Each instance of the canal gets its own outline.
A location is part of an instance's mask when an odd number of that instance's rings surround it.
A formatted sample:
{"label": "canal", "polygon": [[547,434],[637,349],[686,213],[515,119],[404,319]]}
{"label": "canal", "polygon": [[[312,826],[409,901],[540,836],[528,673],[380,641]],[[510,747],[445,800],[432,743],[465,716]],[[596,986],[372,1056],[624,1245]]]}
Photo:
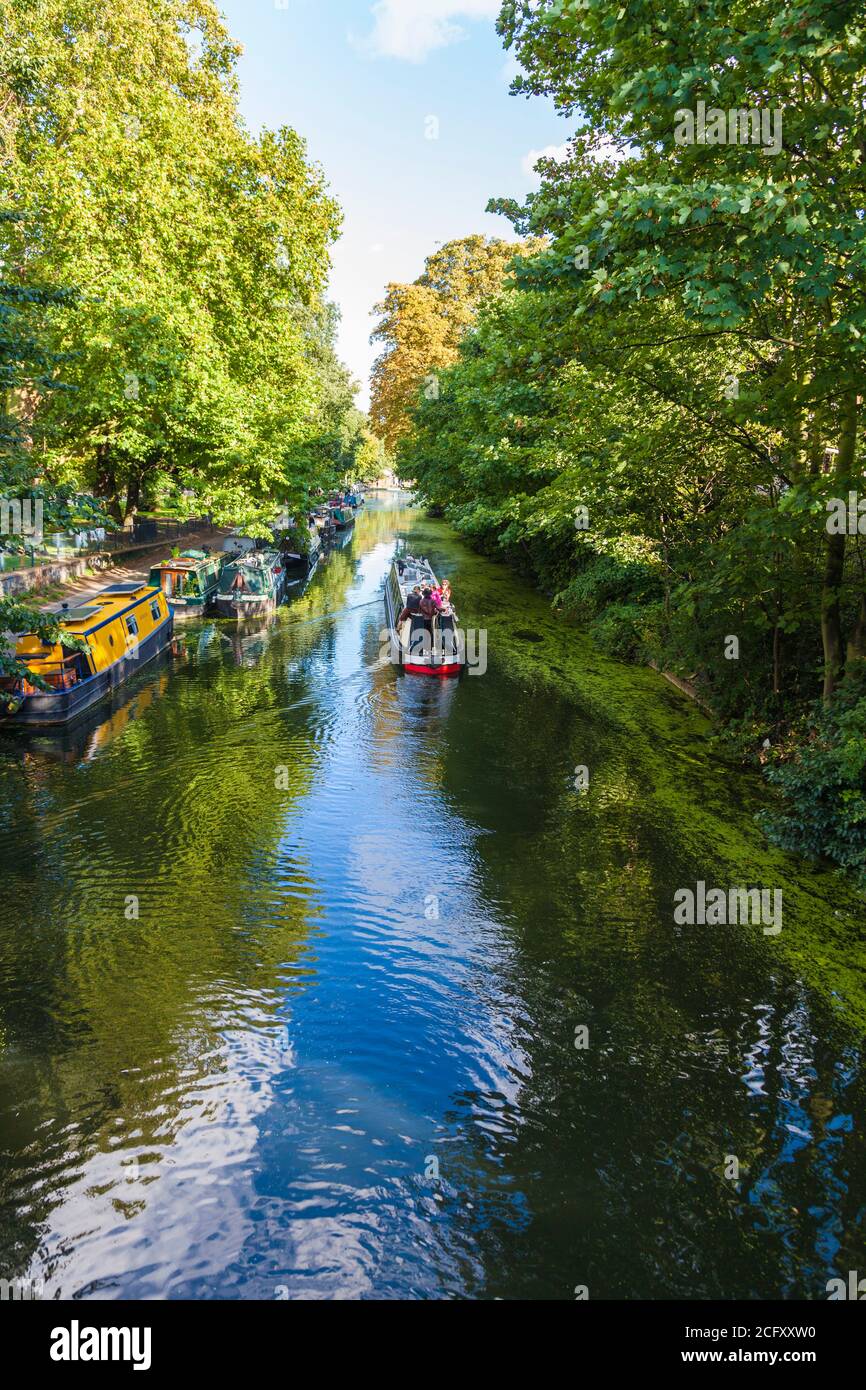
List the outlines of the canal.
{"label": "canal", "polygon": [[[378,503],[277,620],[246,630],[205,620],[182,627],[183,655],[143,672],[124,695],[71,735],[0,734],[0,1276],[28,1275],[60,1298],[556,1298],[826,1298],[827,1279],[866,1266],[863,1041],[866,991],[863,905],[834,878],[766,848],[753,820],[768,793],[717,755],[702,714],[656,674],[610,663],[504,567],[470,553],[448,528],[407,507]],[[380,659],[381,587],[398,536],[450,578],[462,625],[486,632],[487,668],[452,684],[401,676]],[[700,882],[781,890],[785,922],[774,936],[753,925],[677,925],[674,894]]]}

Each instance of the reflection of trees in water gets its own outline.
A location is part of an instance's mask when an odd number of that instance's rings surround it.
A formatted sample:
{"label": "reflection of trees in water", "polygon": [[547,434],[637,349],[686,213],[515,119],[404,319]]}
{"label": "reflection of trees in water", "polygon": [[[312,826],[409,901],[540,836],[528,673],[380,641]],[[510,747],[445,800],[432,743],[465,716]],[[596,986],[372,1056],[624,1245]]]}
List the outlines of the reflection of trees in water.
{"label": "reflection of trees in water", "polygon": [[[175,1125],[185,1123],[181,1100],[214,1087],[227,1070],[226,1029],[274,1029],[287,999],[315,970],[310,931],[320,911],[308,863],[286,834],[294,808],[311,786],[321,753],[316,709],[292,712],[305,693],[304,659],[314,651],[327,662],[334,626],[314,620],[345,607],[360,552],[388,534],[389,516],[369,510],[359,519],[354,545],[333,555],[328,565],[274,617],[250,626],[205,621],[184,625],[181,660],[119,694],[112,705],[96,710],[84,728],[32,740],[1,765],[0,851],[8,912],[2,937],[4,985],[0,1030],[5,1045],[0,1080],[0,1114],[17,1117],[6,1128],[9,1225],[0,1227],[0,1269],[26,1269],[58,1193],[46,1174],[57,1170],[73,1181],[72,1154],[117,1153],[117,1181],[124,1183],[118,1135],[165,1157]],[[115,1199],[118,1214],[132,1214],[148,1188],[122,1186]],[[275,788],[275,768],[287,767],[289,791]],[[130,896],[139,898],[139,918],[126,916]]]}
{"label": "reflection of trees in water", "polygon": [[[503,685],[477,683],[474,709],[458,701],[447,726],[443,791],[457,815],[481,828],[474,849],[483,895],[496,902],[514,950],[496,964],[514,1054],[512,1095],[479,1091],[457,1095],[435,1149],[442,1166],[444,1201],[437,1223],[450,1249],[481,1255],[485,1274],[471,1289],[488,1296],[571,1297],[581,1283],[596,1297],[824,1297],[828,1277],[862,1265],[864,1140],[850,1117],[864,1113],[860,1050],[822,1001],[773,959],[772,947],[748,928],[675,929],[672,922],[673,889],[695,877],[666,824],[658,820],[621,743],[585,722],[576,708],[551,698],[542,719]],[[591,791],[583,797],[572,788],[571,770],[580,763],[592,767]],[[727,1154],[739,1159],[740,1182],[724,1177]],[[589,1027],[588,1051],[573,1046],[578,1025]]]}
{"label": "reflection of trees in water", "polygon": [[[17,1269],[25,1266],[57,1195],[52,1184],[29,1185],[49,1164],[68,1165],[70,1146],[88,1153],[132,1132],[159,1152],[172,1143],[165,1124],[188,1089],[224,1072],[224,1028],[274,1025],[289,989],[301,986],[314,967],[309,935],[319,911],[308,862],[285,835],[295,806],[311,786],[320,754],[308,716],[287,714],[299,681],[284,674],[287,663],[316,644],[316,627],[283,630],[277,622],[256,666],[239,668],[218,623],[184,632],[187,659],[175,667],[160,697],[104,715],[103,753],[85,766],[59,764],[49,749],[5,766],[2,856],[9,914],[3,937],[4,993],[2,1020],[7,1049],[0,1078],[0,1110],[22,1117],[10,1138],[10,1182],[18,1181],[29,1213],[16,1219],[0,1250]],[[305,596],[308,613],[339,605],[353,577],[348,558],[345,570],[333,570],[321,594]],[[276,767],[288,767],[288,791],[275,787]],[[139,917],[126,915],[137,897]]]}

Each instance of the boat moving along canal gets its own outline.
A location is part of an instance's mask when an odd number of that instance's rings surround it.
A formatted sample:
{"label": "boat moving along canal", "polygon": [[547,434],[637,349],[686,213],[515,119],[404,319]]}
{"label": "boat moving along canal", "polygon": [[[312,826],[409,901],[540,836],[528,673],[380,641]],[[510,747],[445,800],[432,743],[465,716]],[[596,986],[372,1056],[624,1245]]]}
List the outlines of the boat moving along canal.
{"label": "boat moving along canal", "polygon": [[280,554],[274,550],[252,552],[225,565],[221,573],[216,601],[216,611],[219,616],[244,620],[273,611],[285,597],[287,582],[286,567]]}
{"label": "boat moving along canal", "polygon": [[431,603],[429,616],[420,607],[426,593],[441,593],[441,587],[428,559],[400,552],[393,560],[385,584],[384,598],[388,622],[392,635],[392,661],[410,674],[449,677],[460,675],[465,665],[465,655],[457,625],[457,616],[449,601],[438,607]]}
{"label": "boat moving along canal", "polygon": [[[58,617],[61,628],[83,644],[67,644],[62,640],[48,647],[33,633],[19,637],[15,654],[23,673],[4,678],[0,683],[9,722],[33,726],[65,724],[82,714],[169,646],[173,633],[173,619],[164,592],[145,584],[121,583],[106,588],[79,607],[62,609]],[[28,679],[28,671],[39,677],[42,687]]]}

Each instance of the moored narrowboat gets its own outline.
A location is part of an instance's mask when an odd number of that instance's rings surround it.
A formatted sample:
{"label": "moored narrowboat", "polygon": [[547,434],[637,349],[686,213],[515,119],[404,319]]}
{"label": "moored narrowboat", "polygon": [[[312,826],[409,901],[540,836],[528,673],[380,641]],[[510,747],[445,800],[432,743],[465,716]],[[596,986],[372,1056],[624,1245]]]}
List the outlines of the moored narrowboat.
{"label": "moored narrowboat", "polygon": [[241,619],[251,618],[270,612],[280,604],[285,596],[287,583],[287,572],[281,556],[277,551],[267,550],[252,552],[225,565],[222,570],[215,602],[217,614],[222,617]]}
{"label": "moored narrowboat", "polygon": [[151,585],[162,590],[176,619],[185,616],[203,616],[216,596],[223,559],[220,555],[194,549],[181,552],[180,556],[166,560],[151,568],[149,579]]}
{"label": "moored narrowboat", "polygon": [[347,529],[353,525],[355,520],[355,514],[354,510],[351,506],[344,503],[331,504],[330,511],[333,524],[337,531],[342,531]]}
{"label": "moored narrowboat", "polygon": [[[55,645],[44,645],[36,634],[25,634],[18,639],[16,657],[22,668],[21,675],[6,676],[0,683],[7,717],[14,725],[65,725],[97,703],[170,645],[173,633],[173,617],[164,593],[148,585],[137,583],[113,584],[75,608],[65,606],[56,616],[63,631],[80,640],[81,647],[65,643],[62,636]],[[42,686],[28,679],[28,671],[40,678]]]}
{"label": "moored narrowboat", "polygon": [[278,544],[281,557],[288,572],[294,577],[312,575],[321,557],[322,539],[312,517],[303,522],[291,525],[282,532]]}
{"label": "moored narrowboat", "polygon": [[394,558],[385,583],[384,596],[388,625],[392,635],[392,661],[409,674],[448,677],[460,675],[466,663],[464,646],[457,624],[457,615],[450,605],[428,618],[418,611],[399,621],[406,609],[409,596],[416,588],[438,589],[439,583],[430,563],[425,558],[402,554]]}

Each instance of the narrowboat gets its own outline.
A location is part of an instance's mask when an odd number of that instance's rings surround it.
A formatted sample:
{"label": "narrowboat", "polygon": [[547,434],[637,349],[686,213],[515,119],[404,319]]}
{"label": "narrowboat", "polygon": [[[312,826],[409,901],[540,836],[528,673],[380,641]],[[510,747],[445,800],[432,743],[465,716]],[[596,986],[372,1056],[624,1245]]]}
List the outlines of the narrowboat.
{"label": "narrowboat", "polygon": [[408,595],[416,586],[437,588],[438,581],[432,567],[425,558],[402,554],[394,558],[385,583],[384,595],[388,626],[392,635],[392,662],[410,674],[444,677],[460,676],[465,664],[465,652],[457,626],[457,616],[453,609],[427,620],[419,614],[406,619],[398,628],[398,617],[405,607]]}
{"label": "narrowboat", "polygon": [[160,589],[165,594],[175,618],[187,616],[201,616],[205,614],[216,595],[223,560],[220,555],[194,549],[184,551],[178,556],[162,562],[151,569],[148,582],[152,586]]}
{"label": "narrowboat", "polygon": [[337,533],[335,524],[331,512],[330,506],[326,505],[315,508],[313,515],[314,525],[322,545],[328,545],[332,543]]}
{"label": "narrowboat", "polygon": [[344,503],[336,503],[331,505],[330,510],[333,523],[337,531],[342,531],[347,529],[353,525],[355,520],[355,513],[352,507]]}
{"label": "narrowboat", "polygon": [[365,497],[357,488],[348,492],[344,500],[347,504],[351,506],[357,511],[365,505]]}
{"label": "narrowboat", "polygon": [[286,568],[279,553],[271,550],[249,553],[225,565],[221,572],[215,604],[218,616],[244,620],[270,612],[280,604],[285,596],[287,584]]}
{"label": "narrowboat", "polygon": [[321,558],[322,546],[321,536],[313,520],[288,527],[283,533],[279,541],[279,550],[287,571],[293,575],[307,576],[312,574]]}
{"label": "narrowboat", "polygon": [[[173,634],[173,617],[164,592],[140,583],[113,584],[74,609],[65,605],[56,615],[60,628],[82,642],[82,648],[64,643],[63,637],[53,646],[45,646],[34,633],[20,636],[15,653],[23,673],[4,678],[0,683],[8,718],[14,724],[38,726],[67,724],[117,688],[170,645]],[[40,678],[46,690],[27,679],[28,670]]]}

